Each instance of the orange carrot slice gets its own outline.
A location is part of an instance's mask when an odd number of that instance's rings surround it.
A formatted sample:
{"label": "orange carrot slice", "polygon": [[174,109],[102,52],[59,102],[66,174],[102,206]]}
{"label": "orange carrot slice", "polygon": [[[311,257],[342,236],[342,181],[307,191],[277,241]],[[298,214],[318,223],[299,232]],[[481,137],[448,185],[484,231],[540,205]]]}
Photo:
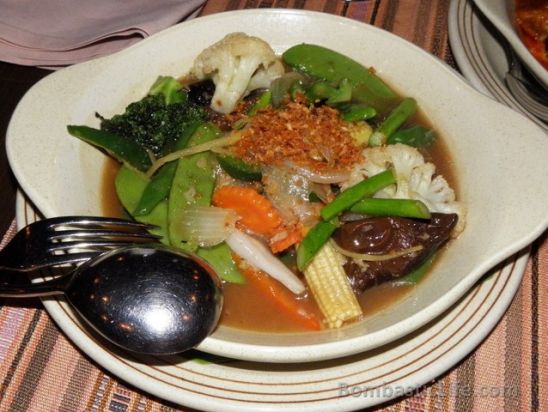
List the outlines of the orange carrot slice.
{"label": "orange carrot slice", "polygon": [[266,298],[270,298],[279,309],[280,313],[297,323],[307,330],[322,330],[322,323],[314,313],[294,295],[278,282],[266,274],[244,264],[237,259],[239,269],[241,270],[249,283],[260,293]]}
{"label": "orange carrot slice", "polygon": [[213,196],[213,205],[220,207],[234,209],[240,218],[239,223],[246,228],[258,234],[270,237],[275,233],[282,222],[281,217],[270,201],[265,197],[260,194],[254,189],[249,187],[233,186],[223,186],[216,190]]}
{"label": "orange carrot slice", "polygon": [[298,243],[302,240],[304,236],[303,233],[301,225],[291,228],[284,228],[287,232],[287,236],[283,237],[278,240],[271,239],[270,248],[273,253],[277,253],[285,250],[294,245]]}

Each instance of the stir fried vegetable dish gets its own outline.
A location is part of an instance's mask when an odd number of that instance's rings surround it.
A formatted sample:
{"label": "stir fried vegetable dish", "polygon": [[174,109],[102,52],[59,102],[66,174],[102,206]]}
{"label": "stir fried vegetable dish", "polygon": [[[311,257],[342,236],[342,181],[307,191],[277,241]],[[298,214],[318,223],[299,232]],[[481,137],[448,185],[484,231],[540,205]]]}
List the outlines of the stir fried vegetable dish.
{"label": "stir fried vegetable dish", "polygon": [[141,100],[130,104],[124,112],[107,119],[98,112],[99,127],[68,125],[68,133],[104,150],[121,163],[114,183],[119,201],[131,218],[156,225],[155,231],[165,243],[197,255],[210,264],[241,301],[251,299],[250,292],[273,303],[277,313],[298,323],[304,331],[340,327],[363,317],[359,296],[373,286],[385,282],[417,284],[447,242],[465,228],[465,211],[445,177],[437,172],[429,150],[440,142],[436,132],[417,117],[418,101],[412,97],[400,97],[372,70],[339,53],[317,45],[301,44],[290,48],[278,57],[265,41],[242,33],[233,33],[199,53],[190,72],[180,79],[160,76]]}

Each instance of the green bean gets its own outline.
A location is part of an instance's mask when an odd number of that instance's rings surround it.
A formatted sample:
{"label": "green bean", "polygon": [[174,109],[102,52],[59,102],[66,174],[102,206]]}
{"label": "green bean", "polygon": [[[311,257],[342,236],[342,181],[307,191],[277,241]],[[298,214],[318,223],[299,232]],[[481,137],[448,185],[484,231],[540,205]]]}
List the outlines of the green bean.
{"label": "green bean", "polygon": [[424,219],[429,219],[431,216],[427,206],[421,201],[410,199],[390,199],[368,198],[359,201],[350,208],[351,213],[352,212],[374,216],[393,216]]}
{"label": "green bean", "polygon": [[314,226],[306,235],[305,237],[299,245],[297,249],[297,268],[302,271],[322,247],[329,239],[337,227],[338,223],[335,219],[327,221],[321,221]]}
{"label": "green bean", "polygon": [[371,196],[383,188],[395,183],[395,176],[391,170],[387,170],[364,180],[340,193],[332,202],[323,207],[320,213],[324,220],[329,220],[344,211],[350,208],[356,203],[365,197]]}
{"label": "green bean", "polygon": [[436,257],[436,253],[432,253],[421,265],[416,268],[406,275],[396,280],[399,283],[403,283],[415,285],[419,283],[419,282],[426,274],[432,266],[434,262]]}
{"label": "green bean", "polygon": [[417,106],[416,100],[412,98],[405,98],[390,114],[381,124],[377,130],[372,134],[369,140],[369,146],[380,146],[386,143],[388,138],[398,129],[415,113]]}
{"label": "green bean", "polygon": [[389,137],[388,136],[387,143],[390,144],[402,143],[414,147],[421,147],[430,145],[435,142],[436,136],[433,130],[425,128],[425,126],[417,125],[412,127],[405,129],[398,130]]}
{"label": "green bean", "polygon": [[146,172],[152,163],[148,152],[140,146],[134,142],[116,135],[112,133],[86,126],[68,125],[67,129],[70,134],[86,142],[103,149],[119,161],[130,166],[139,171]]}

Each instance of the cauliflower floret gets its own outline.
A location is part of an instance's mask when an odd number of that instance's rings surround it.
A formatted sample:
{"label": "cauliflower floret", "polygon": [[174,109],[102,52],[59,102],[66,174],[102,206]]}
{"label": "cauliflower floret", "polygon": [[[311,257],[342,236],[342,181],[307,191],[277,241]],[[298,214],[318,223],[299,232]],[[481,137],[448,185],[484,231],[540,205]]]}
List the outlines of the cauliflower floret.
{"label": "cauliflower floret", "polygon": [[226,114],[233,111],[238,101],[252,90],[268,87],[271,81],[285,73],[283,65],[269,45],[261,39],[242,33],[231,33],[218,42],[203,50],[195,60],[190,74],[199,80],[210,79],[215,83],[215,90],[210,107],[215,111]]}
{"label": "cauliflower floret", "polygon": [[450,188],[446,180],[440,175],[435,176],[435,165],[431,163],[425,163],[424,158],[416,148],[402,144],[397,144],[379,147],[370,147],[363,150],[364,162],[356,167],[351,174],[351,180],[344,187],[352,185],[369,176],[375,175],[392,167],[396,175],[396,184],[387,187],[378,192],[374,197],[389,198],[408,198],[422,201],[431,212],[448,213],[455,213],[460,217],[453,233],[456,237],[465,227],[465,208],[460,202],[456,201],[454,190]]}

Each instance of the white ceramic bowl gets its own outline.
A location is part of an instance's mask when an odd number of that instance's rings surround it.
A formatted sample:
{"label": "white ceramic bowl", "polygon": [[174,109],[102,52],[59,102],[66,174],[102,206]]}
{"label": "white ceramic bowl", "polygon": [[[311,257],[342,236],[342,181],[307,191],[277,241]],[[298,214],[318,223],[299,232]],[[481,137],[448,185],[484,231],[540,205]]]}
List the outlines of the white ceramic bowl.
{"label": "white ceramic bowl", "polygon": [[548,91],[548,71],[537,61],[526,47],[520,38],[513,20],[514,8],[515,0],[473,0],[481,11],[501,33],[527,68],[539,81]]}
{"label": "white ceramic bowl", "polygon": [[[71,214],[101,214],[100,190],[105,157],[97,150],[67,135],[66,124],[96,124],[95,110],[109,116],[124,109],[126,104],[141,97],[159,74],[180,76],[188,70],[194,57],[204,48],[230,32],[241,31],[264,38],[279,52],[301,42],[317,43],[332,48],[376,69],[381,76],[404,95],[413,96],[447,142],[460,188],[460,197],[468,209],[467,228],[447,251],[431,275],[410,295],[379,314],[341,329],[314,333],[286,334],[256,333],[221,327],[198,347],[203,351],[235,358],[271,362],[303,362],[340,357],[380,346],[410,333],[447,310],[492,267],[528,244],[548,227],[548,184],[548,147],[545,134],[526,118],[478,93],[448,66],[417,47],[392,34],[355,21],[326,14],[291,10],[249,10],[211,15],[173,27],[113,56],[77,65],[50,75],[33,87],[24,97],[13,115],[7,135],[7,151],[11,166],[22,188],[46,217]],[[78,336],[74,322],[56,307],[57,302],[45,302],[46,308],[69,336]]]}

